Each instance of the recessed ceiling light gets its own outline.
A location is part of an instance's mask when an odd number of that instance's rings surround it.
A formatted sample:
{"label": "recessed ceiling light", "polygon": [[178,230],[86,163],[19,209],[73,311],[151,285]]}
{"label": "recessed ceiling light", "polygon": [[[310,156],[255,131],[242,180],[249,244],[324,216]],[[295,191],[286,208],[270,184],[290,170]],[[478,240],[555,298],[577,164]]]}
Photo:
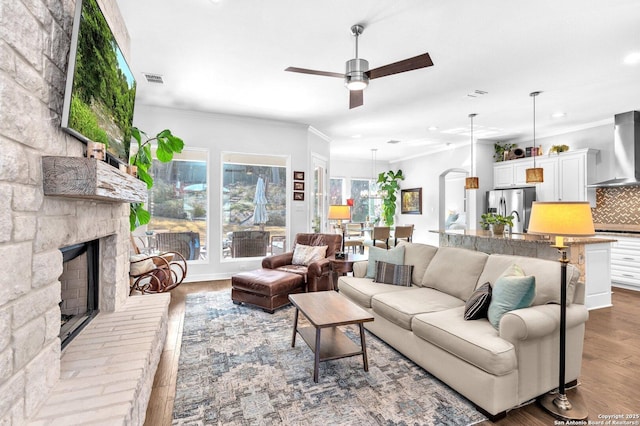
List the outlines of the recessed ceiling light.
{"label": "recessed ceiling light", "polygon": [[566,113],[564,112],[556,112],[551,115],[552,118],[562,118],[566,116]]}
{"label": "recessed ceiling light", "polygon": [[390,140],[386,143],[391,144],[397,144],[401,142],[398,140]]}
{"label": "recessed ceiling light", "polygon": [[438,130],[438,127],[436,126],[432,126],[428,127],[429,132],[430,131],[434,131]]}
{"label": "recessed ceiling light", "polygon": [[355,134],[350,137],[356,139],[363,137],[362,136],[361,134],[360,134]]}
{"label": "recessed ceiling light", "polygon": [[624,59],[624,63],[628,65],[635,65],[640,63],[640,52],[635,52],[628,54]]}

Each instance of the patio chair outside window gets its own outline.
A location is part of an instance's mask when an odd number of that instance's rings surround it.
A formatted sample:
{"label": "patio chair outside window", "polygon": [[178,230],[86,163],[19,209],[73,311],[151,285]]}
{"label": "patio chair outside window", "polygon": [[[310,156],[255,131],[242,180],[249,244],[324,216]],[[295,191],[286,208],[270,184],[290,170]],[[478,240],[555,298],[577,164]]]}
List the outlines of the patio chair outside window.
{"label": "patio chair outside window", "polygon": [[254,257],[265,256],[267,252],[267,248],[270,242],[270,232],[266,231],[236,231],[232,233],[231,252],[233,258],[246,257]]}
{"label": "patio chair outside window", "polygon": [[199,234],[196,232],[158,232],[156,235],[156,242],[158,250],[162,252],[167,251],[172,251],[180,253],[187,260],[196,260],[200,258],[200,243]]}

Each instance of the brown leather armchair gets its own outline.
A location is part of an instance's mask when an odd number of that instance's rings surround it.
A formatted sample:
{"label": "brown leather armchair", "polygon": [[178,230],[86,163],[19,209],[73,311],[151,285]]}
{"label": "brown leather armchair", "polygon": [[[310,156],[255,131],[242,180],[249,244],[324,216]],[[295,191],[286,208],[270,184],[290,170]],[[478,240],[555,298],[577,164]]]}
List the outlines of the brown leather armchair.
{"label": "brown leather armchair", "polygon": [[293,255],[293,251],[271,256],[265,257],[262,262],[262,268],[269,269],[274,269],[303,275],[309,292],[316,291],[320,291],[333,289],[332,269],[329,257],[333,257],[335,253],[341,249],[342,240],[342,236],[338,234],[301,233],[296,235],[294,242],[293,250],[297,244],[312,246],[328,246],[325,258],[313,262],[307,266],[297,265],[292,265]]}

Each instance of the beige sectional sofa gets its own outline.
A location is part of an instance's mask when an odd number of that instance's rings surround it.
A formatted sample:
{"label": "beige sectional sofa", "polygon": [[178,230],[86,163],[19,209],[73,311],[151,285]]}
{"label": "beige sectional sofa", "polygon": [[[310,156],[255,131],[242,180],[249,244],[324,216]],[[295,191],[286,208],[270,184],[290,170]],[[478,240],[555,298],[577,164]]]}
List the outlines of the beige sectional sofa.
{"label": "beige sectional sofa", "polygon": [[[404,243],[404,264],[414,265],[410,287],[378,283],[365,277],[367,262],[354,264],[354,276],[339,277],[338,288],[341,293],[374,315],[375,321],[366,324],[367,329],[467,398],[493,419],[500,419],[508,411],[558,386],[560,271],[559,262],[519,256],[488,254],[459,248],[437,247],[415,243]],[[487,282],[493,284],[513,264],[519,265],[527,275],[535,275],[536,295],[531,307],[508,312],[501,319],[497,331],[486,318],[468,321],[463,318],[465,303],[476,288]],[[580,374],[585,324],[589,313],[584,305],[584,285],[578,282],[579,272],[574,266],[568,265],[566,379],[570,383],[577,380]]]}

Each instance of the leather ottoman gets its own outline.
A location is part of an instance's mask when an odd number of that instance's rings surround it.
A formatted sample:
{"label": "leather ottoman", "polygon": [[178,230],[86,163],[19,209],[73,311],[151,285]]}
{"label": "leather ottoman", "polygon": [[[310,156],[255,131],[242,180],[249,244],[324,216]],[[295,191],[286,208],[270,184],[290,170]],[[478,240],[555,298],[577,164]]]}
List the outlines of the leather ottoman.
{"label": "leather ottoman", "polygon": [[286,305],[290,303],[288,295],[292,293],[297,293],[304,292],[304,280],[302,275],[270,269],[259,269],[254,271],[244,272],[232,276],[232,300],[234,304],[239,304],[243,303],[253,305],[259,307],[268,312],[273,313],[278,308]]}

